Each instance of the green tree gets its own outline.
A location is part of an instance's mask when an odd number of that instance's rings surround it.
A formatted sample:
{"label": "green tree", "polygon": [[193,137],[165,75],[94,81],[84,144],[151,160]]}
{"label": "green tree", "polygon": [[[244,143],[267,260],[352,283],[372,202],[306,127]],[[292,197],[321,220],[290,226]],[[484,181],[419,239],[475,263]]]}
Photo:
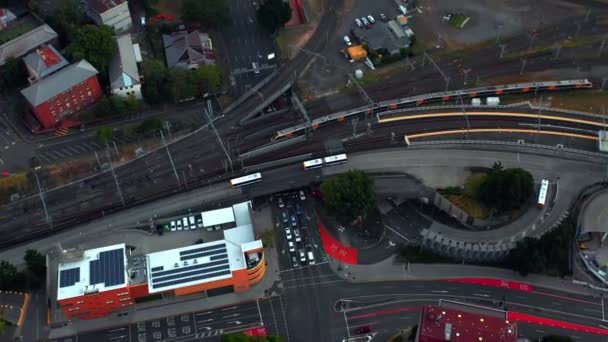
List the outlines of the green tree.
{"label": "green tree", "polygon": [[160,119],[156,118],[151,118],[143,121],[138,128],[138,130],[142,133],[147,136],[150,136],[156,132],[160,131],[162,128],[162,122]]}
{"label": "green tree", "polygon": [[42,277],[43,279],[46,272],[46,257],[40,253],[36,250],[32,249],[28,249],[25,254],[24,259],[27,265],[28,270],[37,277]]}
{"label": "green tree", "polygon": [[96,118],[101,118],[109,116],[113,113],[113,109],[112,104],[109,98],[105,97],[104,97],[100,100],[99,100],[95,106],[94,113]]}
{"label": "green tree", "polygon": [[492,167],[492,171],[494,172],[503,171],[504,169],[504,167],[501,161],[497,161],[493,163]]}
{"label": "green tree", "polygon": [[114,130],[110,127],[102,127],[98,129],[97,136],[97,141],[102,144],[106,144],[112,141],[112,140],[114,136]]}
{"label": "green tree", "polygon": [[520,168],[516,168],[497,171],[492,171],[480,188],[478,198],[487,206],[502,212],[509,210],[520,208],[529,199],[533,192],[534,181],[532,175],[528,172]]}
{"label": "green tree", "polygon": [[222,71],[220,67],[216,65],[207,65],[198,67],[194,72],[196,85],[199,90],[200,94],[211,92],[213,93],[217,92],[221,89],[223,82],[223,75]]}
{"label": "green tree", "polygon": [[199,95],[197,87],[196,75],[193,71],[186,69],[176,68],[171,71],[169,79],[171,84],[171,93],[173,101],[177,102],[183,100],[189,99],[195,97]]}
{"label": "green tree", "polygon": [[544,342],[574,342],[574,341],[571,337],[567,336],[552,335],[548,335],[548,336],[543,337],[541,341]]}
{"label": "green tree", "polygon": [[273,33],[284,26],[291,18],[291,10],[290,5],[286,2],[282,0],[267,0],[261,5],[257,11],[257,19],[261,26],[270,32]]}
{"label": "green tree", "polygon": [[189,22],[194,22],[199,23],[205,26],[213,27],[217,28],[222,26],[228,22],[230,17],[230,11],[225,0],[184,0],[182,4],[182,20]]}
{"label": "green tree", "polygon": [[13,57],[9,57],[6,61],[2,75],[6,89],[10,89],[17,90],[27,84],[27,80],[28,76],[25,66],[22,59],[18,59]]}
{"label": "green tree", "polygon": [[140,110],[141,104],[141,103],[134,94],[129,94],[125,102],[127,110],[131,112],[135,112]]}
{"label": "green tree", "polygon": [[0,337],[4,335],[8,327],[8,325],[6,321],[2,318],[0,318]]}
{"label": "green tree", "polygon": [[351,170],[346,173],[330,177],[321,183],[321,190],[325,207],[329,214],[335,215],[339,219],[345,222],[351,222],[359,217],[365,218],[370,211],[375,207],[375,195],[373,187],[373,181],[367,174],[360,170]]}
{"label": "green tree", "polygon": [[145,81],[142,88],[142,93],[147,102],[151,104],[157,104],[159,103],[168,96],[167,86],[168,76],[167,69],[163,61],[155,59],[144,59],[142,63],[142,68]]}
{"label": "green tree", "polygon": [[104,26],[84,25],[75,30],[73,36],[71,43],[67,46],[66,51],[69,57],[74,61],[85,59],[93,65],[98,70],[100,75],[106,75],[107,73],[109,64],[115,53],[115,47],[113,39],[114,31],[110,26]]}
{"label": "green tree", "polygon": [[539,273],[543,271],[546,260],[543,254],[543,252],[538,239],[527,237],[516,243],[516,247],[510,251],[509,258],[509,262],[512,269],[519,272],[521,276],[526,276],[530,273]]}
{"label": "green tree", "polygon": [[19,275],[15,266],[5,261],[0,261],[0,290],[16,290],[15,286],[18,282],[19,278]]}
{"label": "green tree", "polygon": [[113,95],[109,97],[113,111],[114,114],[120,114],[124,113],[127,109],[127,105],[125,99],[120,96],[114,95]]}

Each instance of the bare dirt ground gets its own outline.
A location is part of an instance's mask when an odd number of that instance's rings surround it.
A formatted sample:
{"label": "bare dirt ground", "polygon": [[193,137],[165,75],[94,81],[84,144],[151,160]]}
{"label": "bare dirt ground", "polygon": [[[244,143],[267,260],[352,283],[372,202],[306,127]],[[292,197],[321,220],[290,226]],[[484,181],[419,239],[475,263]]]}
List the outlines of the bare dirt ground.
{"label": "bare dirt ground", "polygon": [[[539,0],[535,1],[523,0],[506,0],[502,1],[488,0],[420,0],[418,4],[423,13],[414,13],[411,22],[419,40],[435,42],[439,42],[445,47],[453,49],[459,49],[491,40],[541,28],[574,16],[584,16],[587,10],[584,6],[561,0]],[[448,23],[442,22],[441,18],[448,13],[458,13],[471,17],[463,29],[457,29]]]}

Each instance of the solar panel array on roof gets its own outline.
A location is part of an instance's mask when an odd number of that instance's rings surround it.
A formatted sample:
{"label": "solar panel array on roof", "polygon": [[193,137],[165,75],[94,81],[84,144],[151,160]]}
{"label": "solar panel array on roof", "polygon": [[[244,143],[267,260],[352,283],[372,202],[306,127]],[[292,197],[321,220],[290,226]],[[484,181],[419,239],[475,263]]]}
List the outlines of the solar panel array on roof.
{"label": "solar panel array on roof", "polygon": [[124,252],[122,248],[113,250],[101,252],[99,254],[99,259],[90,262],[90,283],[91,285],[103,283],[107,287],[125,283],[125,279],[124,256]]}
{"label": "solar panel array on roof", "polygon": [[210,261],[201,263],[200,261],[194,260],[195,264],[188,266],[178,267],[174,269],[170,270],[152,272],[151,277],[151,285],[153,289],[167,287],[179,284],[221,276],[230,274],[230,267],[225,243],[216,245],[188,250],[180,252],[180,260],[187,264],[188,260],[194,259],[204,256],[209,257]]}
{"label": "solar panel array on roof", "polygon": [[80,268],[78,268],[80,267],[63,270],[60,273],[60,288],[67,287],[74,285],[75,283],[79,281],[80,275]]}

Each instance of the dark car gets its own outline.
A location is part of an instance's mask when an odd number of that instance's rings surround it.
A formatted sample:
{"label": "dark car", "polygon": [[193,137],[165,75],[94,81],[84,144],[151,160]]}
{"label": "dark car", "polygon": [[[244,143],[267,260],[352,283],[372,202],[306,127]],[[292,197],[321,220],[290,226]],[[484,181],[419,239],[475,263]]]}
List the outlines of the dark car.
{"label": "dark car", "polygon": [[355,328],[354,332],[356,333],[354,334],[365,334],[370,332],[371,330],[370,326],[368,325],[364,326],[362,326]]}

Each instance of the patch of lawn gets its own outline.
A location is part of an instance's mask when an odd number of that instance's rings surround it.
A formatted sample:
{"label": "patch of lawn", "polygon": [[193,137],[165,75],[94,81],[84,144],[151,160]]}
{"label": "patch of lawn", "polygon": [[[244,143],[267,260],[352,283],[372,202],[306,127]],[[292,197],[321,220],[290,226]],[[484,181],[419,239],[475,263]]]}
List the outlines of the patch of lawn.
{"label": "patch of lawn", "polygon": [[17,20],[13,22],[9,28],[0,31],[0,44],[3,44],[28,32],[32,30],[38,26],[38,25],[31,17],[27,16]]}
{"label": "patch of lawn", "polygon": [[[597,90],[575,90],[577,91],[555,93],[551,95],[551,106],[557,108],[596,113],[602,113],[602,106],[605,106],[608,102],[608,92]],[[604,109],[608,111],[608,108]]]}
{"label": "patch of lawn", "polygon": [[462,14],[453,14],[449,22],[451,25],[457,29],[461,29],[470,21],[470,17]]}

